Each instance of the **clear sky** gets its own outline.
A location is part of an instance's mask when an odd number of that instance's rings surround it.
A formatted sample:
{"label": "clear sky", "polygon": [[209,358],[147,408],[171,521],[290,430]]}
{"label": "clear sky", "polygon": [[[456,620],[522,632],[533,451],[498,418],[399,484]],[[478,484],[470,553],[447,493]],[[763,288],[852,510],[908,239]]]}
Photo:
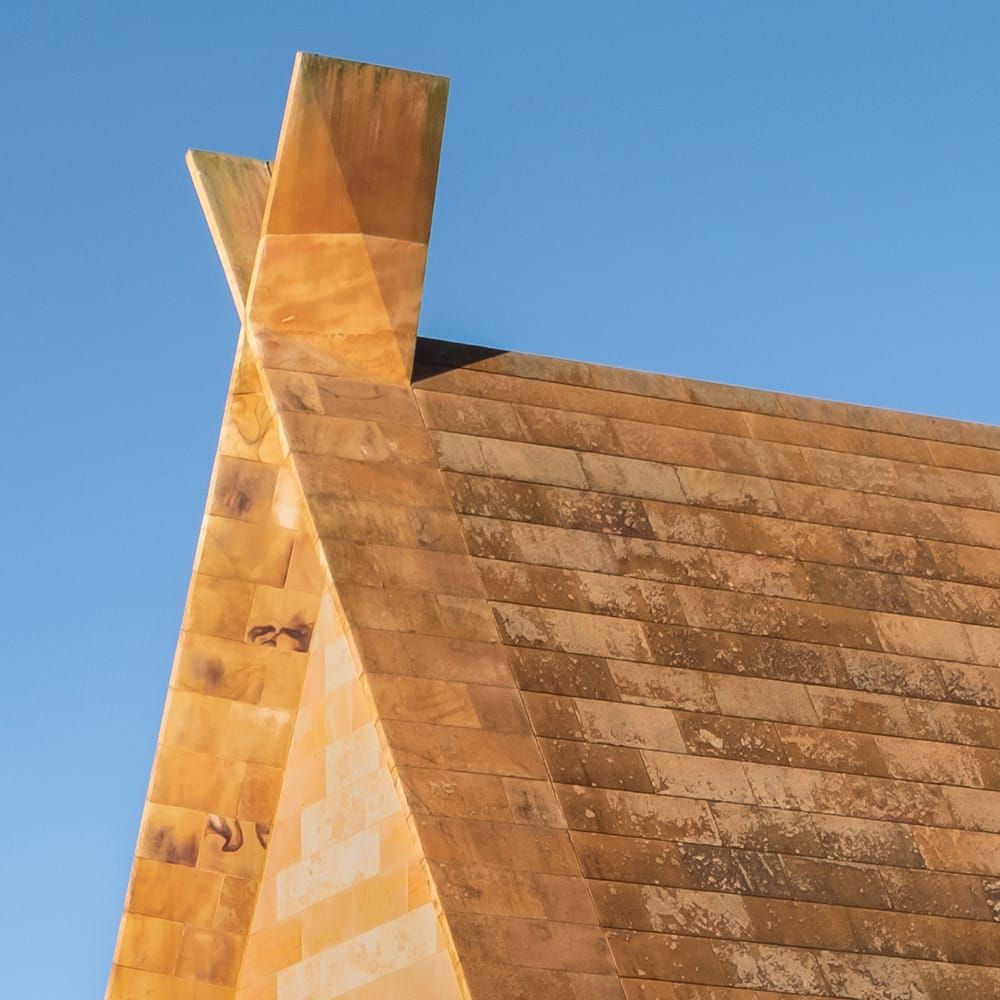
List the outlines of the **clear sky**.
{"label": "clear sky", "polygon": [[442,338],[999,423],[1000,321],[1000,6],[993,2],[801,2],[383,2],[35,2],[6,7],[0,41],[4,151],[0,160],[4,360],[3,673],[0,725],[0,840],[5,896],[0,918],[4,995],[29,1000],[99,997],[107,975],[212,459],[238,324],[181,158],[188,145],[268,158],[273,152],[294,52],[299,49],[450,75],[452,86],[421,332]]}

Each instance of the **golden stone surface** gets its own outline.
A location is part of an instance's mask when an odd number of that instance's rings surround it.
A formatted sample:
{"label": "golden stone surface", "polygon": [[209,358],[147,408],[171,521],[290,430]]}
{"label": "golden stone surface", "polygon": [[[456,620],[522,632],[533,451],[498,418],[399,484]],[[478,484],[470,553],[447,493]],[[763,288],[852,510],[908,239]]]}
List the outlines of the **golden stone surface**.
{"label": "golden stone surface", "polygon": [[415,339],[447,85],[441,79],[303,55],[297,62],[275,166],[211,153],[188,159],[239,313],[245,316],[107,996],[113,1000],[491,1000],[502,997],[554,1000],[941,1000],[1000,996],[1000,429]]}

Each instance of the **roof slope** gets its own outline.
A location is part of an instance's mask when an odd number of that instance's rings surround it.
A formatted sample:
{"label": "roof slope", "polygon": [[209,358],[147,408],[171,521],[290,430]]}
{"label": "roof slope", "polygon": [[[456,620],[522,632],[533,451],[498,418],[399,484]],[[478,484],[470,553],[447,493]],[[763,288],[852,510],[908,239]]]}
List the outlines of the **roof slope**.
{"label": "roof slope", "polygon": [[320,326],[292,343],[254,319],[253,223],[282,177],[250,161],[200,158],[200,188],[241,314],[246,315],[108,995],[116,1000],[381,1000],[386,997],[559,1000],[931,1000],[1000,995],[1000,429],[430,341],[418,341],[412,379],[397,383],[420,281],[395,288],[411,319],[373,337],[368,378],[363,330],[345,340]]}

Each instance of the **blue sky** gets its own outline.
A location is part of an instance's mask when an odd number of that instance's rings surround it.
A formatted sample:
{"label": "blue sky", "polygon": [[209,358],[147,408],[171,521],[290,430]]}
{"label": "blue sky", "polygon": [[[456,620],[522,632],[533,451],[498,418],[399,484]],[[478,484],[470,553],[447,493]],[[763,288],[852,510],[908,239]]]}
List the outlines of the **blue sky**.
{"label": "blue sky", "polygon": [[216,438],[238,325],[182,161],[188,145],[264,157],[273,152],[294,51],[302,49],[450,75],[452,87],[421,332],[443,338],[998,423],[1000,352],[1000,6],[994,3],[842,2],[459,3],[307,2],[52,4],[42,1],[5,10],[0,68],[5,147],[0,167],[5,329],[3,570],[0,579],[6,618],[0,727],[0,854],[6,861],[2,967],[7,995],[42,1000],[103,994]]}

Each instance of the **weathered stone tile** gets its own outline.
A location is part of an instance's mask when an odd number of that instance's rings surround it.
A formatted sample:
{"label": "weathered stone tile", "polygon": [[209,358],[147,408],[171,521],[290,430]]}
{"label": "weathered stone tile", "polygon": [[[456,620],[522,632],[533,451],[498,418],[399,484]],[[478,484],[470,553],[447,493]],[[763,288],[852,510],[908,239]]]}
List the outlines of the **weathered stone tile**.
{"label": "weathered stone tile", "polygon": [[608,931],[607,939],[619,971],[623,976],[684,982],[725,983],[724,974],[709,942],[697,938],[626,931]]}
{"label": "weathered stone tile", "polygon": [[676,718],[687,750],[691,754],[702,757],[719,757],[737,760],[777,764],[786,764],[788,760],[774,723],[698,713],[678,712]]}

